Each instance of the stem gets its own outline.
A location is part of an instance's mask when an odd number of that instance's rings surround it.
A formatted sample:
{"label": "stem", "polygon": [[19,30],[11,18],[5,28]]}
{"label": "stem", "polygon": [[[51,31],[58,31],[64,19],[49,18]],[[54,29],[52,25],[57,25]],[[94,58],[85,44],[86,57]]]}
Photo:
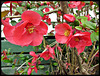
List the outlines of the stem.
{"label": "stem", "polygon": [[89,73],[82,67],[81,62],[80,56],[79,56],[77,51],[75,50],[74,49],[75,55],[76,55],[79,66],[80,72],[84,74],[89,75]]}
{"label": "stem", "polygon": [[[60,7],[58,8],[45,13],[43,14],[45,15],[55,12],[60,11],[62,9]],[[17,15],[13,16],[6,16],[6,18],[21,18],[21,15],[15,16]]]}
{"label": "stem", "polygon": [[[27,64],[25,63],[27,62],[32,59],[33,59],[33,57],[29,59],[21,65],[21,66],[17,68],[17,72],[23,65]],[[49,45],[50,47],[57,43],[57,41],[54,42]],[[46,51],[47,49],[46,47],[42,53]],[[37,59],[38,60],[40,57]]]}
{"label": "stem", "polygon": [[95,47],[96,41],[94,41],[93,47],[89,56],[87,62],[88,65],[89,63],[89,62],[93,53],[95,49]]}
{"label": "stem", "polygon": [[74,48],[72,48],[71,53],[71,75],[73,75],[73,67],[74,63],[73,65],[74,61]]}

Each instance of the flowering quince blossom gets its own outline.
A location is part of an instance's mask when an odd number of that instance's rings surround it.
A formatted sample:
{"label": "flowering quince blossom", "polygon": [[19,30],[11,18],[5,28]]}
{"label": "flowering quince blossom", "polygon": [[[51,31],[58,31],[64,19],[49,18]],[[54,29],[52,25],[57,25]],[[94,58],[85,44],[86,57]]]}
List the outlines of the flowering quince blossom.
{"label": "flowering quince blossom", "polygon": [[55,26],[55,32],[56,30],[55,38],[58,43],[62,43],[63,44],[67,43],[69,38],[72,34],[72,27],[71,27],[66,23],[61,23],[63,24],[59,24]]}
{"label": "flowering quince blossom", "polygon": [[3,50],[3,56],[4,56],[3,60],[8,60],[6,53],[7,52]]}
{"label": "flowering quince blossom", "polygon": [[[37,62],[37,61],[33,63],[28,62],[29,67],[27,72],[28,74],[29,75],[30,75],[33,69],[34,69],[37,74],[37,72],[38,70],[36,66]],[[38,64],[40,64],[40,61],[38,61]],[[35,67],[32,67],[33,66]]]}
{"label": "flowering quince blossom", "polygon": [[70,1],[70,4],[67,5],[71,8],[76,8],[77,7],[79,11],[82,7],[86,6],[85,5],[85,3],[81,1]]}
{"label": "flowering quince blossom", "polygon": [[36,58],[37,60],[40,55],[39,54],[37,55],[36,56],[35,52],[31,51],[29,54],[34,57],[32,61],[32,63],[36,61]]}
{"label": "flowering quince blossom", "polygon": [[95,57],[99,57],[99,51],[95,56]]}
{"label": "flowering quince blossom", "polygon": [[49,47],[49,46],[48,44],[46,48],[48,49],[46,51],[40,54],[40,57],[44,58],[45,60],[49,60],[50,58],[50,57],[54,59],[54,56],[52,55],[55,55],[54,48]]}
{"label": "flowering quince blossom", "polygon": [[9,18],[6,18],[4,21],[3,19],[1,20],[4,26],[3,31],[7,40],[13,44],[24,46],[29,46],[27,45],[36,46],[41,44],[43,39],[43,35],[45,35],[46,34],[48,29],[47,25],[43,22],[41,20],[41,16],[36,12],[28,10],[29,11],[24,11],[21,16],[22,20],[14,26],[11,26],[9,23]]}
{"label": "flowering quince blossom", "polygon": [[70,14],[64,14],[63,17],[66,21],[70,22],[74,22],[76,20],[74,16]]}
{"label": "flowering quince blossom", "polygon": [[91,46],[92,44],[90,37],[90,34],[92,33],[86,32],[79,32],[81,33],[76,33],[73,35],[71,35],[67,44],[68,45],[73,48],[76,47],[78,52],[78,55],[84,51],[86,45],[87,46]]}

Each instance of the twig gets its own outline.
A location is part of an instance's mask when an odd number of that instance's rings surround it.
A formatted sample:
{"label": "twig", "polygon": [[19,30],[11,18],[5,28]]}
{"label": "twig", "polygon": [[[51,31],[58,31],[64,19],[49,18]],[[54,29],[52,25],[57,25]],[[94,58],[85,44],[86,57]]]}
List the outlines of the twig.
{"label": "twig", "polygon": [[95,47],[96,41],[94,41],[93,47],[89,56],[87,62],[88,65],[89,63],[89,62],[93,53],[95,49]]}

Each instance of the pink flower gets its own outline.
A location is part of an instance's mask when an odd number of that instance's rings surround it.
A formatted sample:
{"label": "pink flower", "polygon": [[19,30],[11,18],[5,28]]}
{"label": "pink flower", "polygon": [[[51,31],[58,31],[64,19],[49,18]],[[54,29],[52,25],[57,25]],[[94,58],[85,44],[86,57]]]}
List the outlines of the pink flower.
{"label": "pink flower", "polygon": [[50,57],[54,59],[54,56],[52,55],[55,55],[54,49],[50,47],[49,48],[48,44],[46,48],[48,49],[46,51],[40,54],[40,57],[44,58],[45,60],[49,60],[50,58]]}
{"label": "pink flower", "polygon": [[87,20],[90,21],[91,19],[92,18],[88,15],[90,14],[84,16],[88,18]]}
{"label": "pink flower", "polygon": [[70,1],[70,4],[67,5],[71,8],[76,8],[79,4],[80,6],[81,1]]}
{"label": "pink flower", "polygon": [[79,32],[81,33],[77,33],[71,36],[69,40],[67,45],[68,45],[73,48],[76,47],[78,52],[78,55],[84,51],[86,45],[87,46],[91,46],[92,44],[90,36],[91,33],[87,32]]}
{"label": "pink flower", "polygon": [[23,12],[22,16],[21,14],[22,21],[21,21],[14,26],[12,26],[9,24],[9,20],[7,17],[6,20],[1,20],[4,26],[4,27],[3,31],[7,40],[12,43],[17,45],[26,46],[30,45],[33,46],[37,46],[41,44],[43,39],[43,35],[45,35],[46,34],[48,29],[47,25],[43,22],[41,20],[41,16],[36,12],[28,10],[28,11]]}
{"label": "pink flower", "polygon": [[39,58],[37,57],[41,56],[39,54],[37,55],[36,56],[35,52],[31,51],[29,54],[34,57],[32,61],[33,64],[36,60],[37,59]]}
{"label": "pink flower", "polygon": [[58,43],[60,43],[64,44],[68,42],[69,38],[72,34],[72,27],[71,27],[66,23],[61,23],[63,24],[59,24],[55,26],[55,32],[56,30],[55,38]]}
{"label": "pink flower", "polygon": [[80,5],[77,6],[78,10],[79,10],[83,7],[85,6],[85,2],[83,2],[81,1]]}

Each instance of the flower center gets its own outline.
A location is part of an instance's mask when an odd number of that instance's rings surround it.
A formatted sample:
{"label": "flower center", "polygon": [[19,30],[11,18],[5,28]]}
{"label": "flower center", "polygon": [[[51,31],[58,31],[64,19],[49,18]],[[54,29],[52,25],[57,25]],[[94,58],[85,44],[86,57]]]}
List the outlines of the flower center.
{"label": "flower center", "polygon": [[34,28],[36,28],[32,25],[34,24],[28,23],[26,27],[27,32],[31,34],[32,33],[34,32]]}
{"label": "flower center", "polygon": [[70,32],[70,30],[66,30],[64,33],[65,36],[69,36]]}
{"label": "flower center", "polygon": [[80,41],[79,38],[75,38],[74,40],[76,41]]}

